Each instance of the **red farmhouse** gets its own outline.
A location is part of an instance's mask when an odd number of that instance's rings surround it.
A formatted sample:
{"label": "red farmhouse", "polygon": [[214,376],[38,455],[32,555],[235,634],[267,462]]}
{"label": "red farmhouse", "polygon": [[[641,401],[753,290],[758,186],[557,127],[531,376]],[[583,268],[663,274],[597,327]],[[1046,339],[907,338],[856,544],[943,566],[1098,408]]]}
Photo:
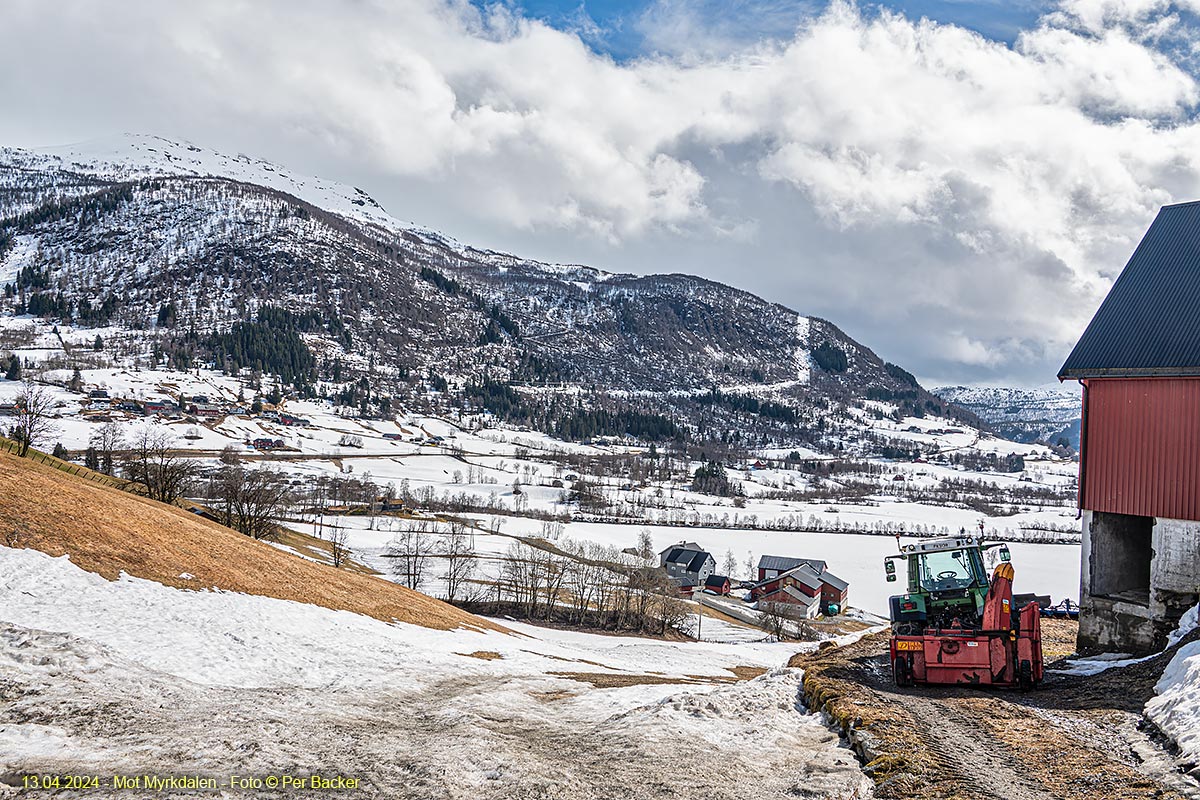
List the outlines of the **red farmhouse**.
{"label": "red farmhouse", "polygon": [[1078,646],[1082,653],[1104,650],[1143,653],[1159,649],[1183,612],[1196,603],[1200,576],[1200,202],[1163,207],[1059,373],[1060,380],[1075,379],[1083,386],[1079,487],[1079,503],[1082,513],[1081,619]]}

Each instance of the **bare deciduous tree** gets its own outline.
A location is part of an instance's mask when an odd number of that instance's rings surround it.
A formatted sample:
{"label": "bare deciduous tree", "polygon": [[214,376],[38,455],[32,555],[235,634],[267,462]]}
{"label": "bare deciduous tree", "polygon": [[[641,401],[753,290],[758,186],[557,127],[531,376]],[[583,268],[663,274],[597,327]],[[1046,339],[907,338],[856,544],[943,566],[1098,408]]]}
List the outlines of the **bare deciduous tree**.
{"label": "bare deciduous tree", "polygon": [[347,544],[348,536],[348,532],[343,528],[335,526],[330,529],[327,539],[330,545],[330,553],[331,563],[335,568],[339,568],[345,564],[349,557],[350,551]]}
{"label": "bare deciduous tree", "polygon": [[289,484],[281,472],[268,468],[248,469],[241,466],[227,466],[222,469],[218,483],[218,489],[224,523],[244,534],[256,539],[272,538],[279,532],[278,524],[292,500]]}
{"label": "bare deciduous tree", "polygon": [[124,469],[126,477],[145,486],[147,494],[151,499],[171,503],[181,497],[187,484],[198,472],[198,462],[193,459],[177,454],[174,449],[175,438],[172,434],[146,425],[136,433],[124,457]]}
{"label": "bare deciduous tree", "polygon": [[732,550],[727,550],[723,562],[724,575],[732,579],[737,569],[737,565],[736,558]]}
{"label": "bare deciduous tree", "polygon": [[102,425],[90,438],[89,444],[96,451],[99,470],[107,474],[113,474],[116,458],[116,453],[124,447],[124,443],[121,426],[117,423],[111,421]]}
{"label": "bare deciduous tree", "polygon": [[53,396],[47,388],[28,379],[22,381],[22,387],[16,398],[17,414],[15,423],[12,429],[12,437],[19,445],[18,455],[25,457],[32,446],[43,441],[55,431],[55,426],[52,420]]}
{"label": "bare deciduous tree", "polygon": [[759,627],[765,632],[779,639],[783,639],[785,635],[787,626],[787,618],[780,603],[772,602],[761,602],[756,605],[759,613]]}
{"label": "bare deciduous tree", "polygon": [[639,557],[648,563],[655,559],[655,554],[651,530],[644,528],[639,531],[636,549]]}
{"label": "bare deciduous tree", "polygon": [[391,558],[391,572],[401,584],[418,591],[424,580],[426,570],[434,548],[434,538],[429,534],[430,527],[428,521],[414,521],[409,523],[408,528],[393,539],[389,546],[387,557]]}
{"label": "bare deciduous tree", "polygon": [[441,537],[439,545],[439,554],[444,557],[446,568],[442,576],[445,583],[446,600],[452,603],[463,598],[463,592],[466,584],[474,574],[476,566],[476,553],[473,541],[473,537],[462,523],[453,522],[447,534]]}
{"label": "bare deciduous tree", "polygon": [[220,462],[226,466],[236,466],[242,464],[242,457],[239,448],[233,444],[228,444],[222,450],[219,457]]}

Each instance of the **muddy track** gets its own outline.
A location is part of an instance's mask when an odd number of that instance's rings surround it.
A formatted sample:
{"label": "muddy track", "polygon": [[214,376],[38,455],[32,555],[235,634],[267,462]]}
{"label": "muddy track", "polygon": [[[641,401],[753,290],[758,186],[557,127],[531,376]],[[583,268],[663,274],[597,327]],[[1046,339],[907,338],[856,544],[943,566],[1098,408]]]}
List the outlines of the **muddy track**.
{"label": "muddy track", "polygon": [[832,648],[792,660],[805,669],[804,694],[810,707],[823,710],[851,739],[881,798],[1037,800],[1135,800],[1139,798],[1200,798],[1200,784],[1182,773],[1172,757],[1140,729],[1141,711],[1170,655],[1089,677],[1064,676],[1050,671],[1042,688],[1032,693],[943,687],[895,688],[886,659],[887,636],[878,633],[845,648]]}
{"label": "muddy track", "polygon": [[952,703],[936,700],[919,700],[914,703],[910,697],[908,705],[917,723],[924,729],[938,732],[937,738],[930,743],[930,748],[946,774],[954,776],[954,781],[972,796],[1004,798],[1008,800],[1053,800],[1053,795],[1030,784],[1025,768],[1007,747],[996,747],[973,713]]}

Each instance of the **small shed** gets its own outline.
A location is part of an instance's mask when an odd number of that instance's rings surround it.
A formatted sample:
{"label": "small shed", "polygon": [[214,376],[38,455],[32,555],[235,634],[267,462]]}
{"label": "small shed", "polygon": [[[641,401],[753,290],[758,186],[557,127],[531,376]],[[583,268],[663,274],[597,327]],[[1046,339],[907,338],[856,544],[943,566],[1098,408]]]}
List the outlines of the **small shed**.
{"label": "small shed", "polygon": [[731,582],[728,576],[714,574],[707,577],[705,581],[704,588],[722,595],[728,595],[731,591]]}

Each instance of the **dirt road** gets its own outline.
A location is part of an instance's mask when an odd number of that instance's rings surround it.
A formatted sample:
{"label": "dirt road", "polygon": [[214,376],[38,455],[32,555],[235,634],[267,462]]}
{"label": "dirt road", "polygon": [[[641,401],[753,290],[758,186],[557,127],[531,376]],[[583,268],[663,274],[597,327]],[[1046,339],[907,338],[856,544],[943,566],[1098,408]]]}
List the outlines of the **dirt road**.
{"label": "dirt road", "polygon": [[[1049,671],[1042,688],[1034,692],[948,688],[896,688],[886,659],[887,634],[875,634],[845,648],[832,648],[791,662],[805,669],[805,697],[810,706],[824,708],[852,737],[881,798],[1037,800],[1075,800],[1200,797],[1200,785],[1181,772],[1174,760],[1140,728],[1142,709],[1170,655],[1085,678]],[[1073,639],[1073,623],[1054,622],[1047,625],[1048,651],[1062,653]]]}

